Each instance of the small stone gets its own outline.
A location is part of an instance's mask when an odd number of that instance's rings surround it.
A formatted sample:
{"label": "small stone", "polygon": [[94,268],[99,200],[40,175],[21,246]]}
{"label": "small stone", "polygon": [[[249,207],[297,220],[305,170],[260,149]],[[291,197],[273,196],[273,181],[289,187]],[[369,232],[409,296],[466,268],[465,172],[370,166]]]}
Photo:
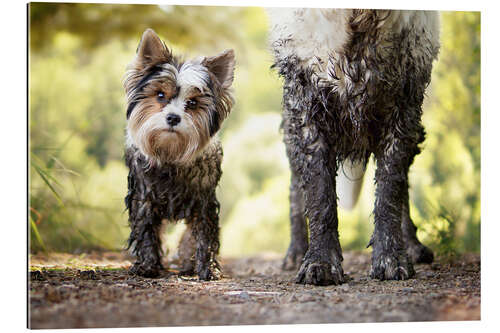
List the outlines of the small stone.
{"label": "small stone", "polygon": [[431,263],[431,269],[434,270],[439,270],[441,266],[441,265],[437,263],[433,263],[432,265]]}
{"label": "small stone", "polygon": [[54,288],[50,288],[46,290],[45,298],[49,301],[55,303],[59,303],[62,299],[60,292]]}
{"label": "small stone", "polygon": [[242,292],[238,295],[238,296],[243,299],[248,300],[250,300],[250,296],[249,296],[248,292],[244,291]]}
{"label": "small stone", "polygon": [[90,280],[95,280],[97,279],[97,275],[96,275],[95,271],[91,270],[86,270],[84,271],[79,271],[79,276],[81,279]]}
{"label": "small stone", "polygon": [[349,291],[350,287],[348,284],[344,284],[342,285],[341,285],[339,289],[343,291]]}
{"label": "small stone", "polygon": [[46,279],[40,271],[31,271],[30,274],[30,280],[33,281],[45,281]]}

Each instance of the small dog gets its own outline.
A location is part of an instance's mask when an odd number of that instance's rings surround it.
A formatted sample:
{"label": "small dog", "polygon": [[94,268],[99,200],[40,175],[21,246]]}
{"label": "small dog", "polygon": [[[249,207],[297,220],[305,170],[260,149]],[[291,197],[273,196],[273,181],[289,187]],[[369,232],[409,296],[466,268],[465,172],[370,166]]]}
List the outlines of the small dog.
{"label": "small dog", "polygon": [[[347,195],[347,205],[354,205],[368,157],[373,153],[377,162],[374,218],[375,228],[370,243],[373,247],[371,277],[381,279],[408,279],[414,275],[412,262],[432,262],[433,253],[418,241],[415,227],[409,215],[408,190],[408,170],[424,139],[425,133],[421,120],[424,92],[430,81],[433,60],[437,57],[439,46],[439,21],[438,12],[340,9],[294,9],[281,8],[270,10],[271,24],[271,43],[275,56],[275,65],[284,79],[283,102],[283,119],[284,139],[292,173],[290,193],[290,208],[292,240],[284,262],[284,268],[294,268],[301,265],[295,282],[318,285],[339,284],[344,281],[341,249],[338,237],[337,186],[335,178],[340,170],[337,182],[350,188],[339,188],[342,195]],[[309,221],[309,237],[305,218]]]}
{"label": "small dog", "polygon": [[162,269],[160,232],[163,222],[185,220],[187,228],[179,247],[179,254],[183,263],[183,273],[196,273],[201,280],[217,279],[220,267],[216,260],[219,248],[219,203],[216,197],[216,187],[221,176],[222,147],[215,136],[224,120],[228,115],[234,102],[230,88],[233,80],[235,62],[233,50],[227,50],[217,56],[200,58],[184,62],[174,56],[153,30],[149,29],[144,32],[133,61],[129,64],[124,83],[127,99],[127,139],[125,157],[129,170],[128,183],[128,193],[125,199],[131,230],[128,247],[137,260],[130,269],[132,273],[147,277],[157,277]]}

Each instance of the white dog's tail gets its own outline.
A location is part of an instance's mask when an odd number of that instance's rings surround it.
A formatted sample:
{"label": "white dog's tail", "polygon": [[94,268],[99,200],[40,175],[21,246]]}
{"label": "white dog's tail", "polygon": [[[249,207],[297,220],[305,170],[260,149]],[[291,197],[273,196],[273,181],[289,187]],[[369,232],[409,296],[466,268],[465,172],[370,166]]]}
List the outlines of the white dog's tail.
{"label": "white dog's tail", "polygon": [[339,168],[336,183],[337,194],[339,199],[338,202],[341,207],[350,210],[354,207],[359,197],[362,186],[364,173],[365,173],[365,163],[359,162],[353,162],[350,160],[344,160]]}

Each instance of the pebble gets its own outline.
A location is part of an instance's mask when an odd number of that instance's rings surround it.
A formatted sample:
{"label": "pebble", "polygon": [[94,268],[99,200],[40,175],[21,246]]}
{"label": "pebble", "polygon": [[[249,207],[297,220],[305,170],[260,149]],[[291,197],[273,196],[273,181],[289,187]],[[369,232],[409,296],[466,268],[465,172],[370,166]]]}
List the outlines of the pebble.
{"label": "pebble", "polygon": [[249,296],[248,292],[244,291],[242,292],[238,295],[238,296],[243,299],[248,300],[250,300],[250,296]]}
{"label": "pebble", "polygon": [[343,284],[339,289],[343,291],[349,291],[350,287],[348,284]]}
{"label": "pebble", "polygon": [[46,280],[42,273],[39,271],[31,271],[30,274],[30,280],[35,281],[44,281]]}
{"label": "pebble", "polygon": [[91,280],[95,280],[97,279],[97,275],[96,275],[95,271],[91,270],[86,270],[84,271],[79,271],[79,277],[82,279]]}

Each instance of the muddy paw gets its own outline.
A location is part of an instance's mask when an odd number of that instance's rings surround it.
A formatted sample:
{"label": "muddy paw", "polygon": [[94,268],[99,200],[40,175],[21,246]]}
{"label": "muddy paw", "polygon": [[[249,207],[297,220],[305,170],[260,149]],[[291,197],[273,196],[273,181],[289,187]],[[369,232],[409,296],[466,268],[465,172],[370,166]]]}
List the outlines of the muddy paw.
{"label": "muddy paw", "polygon": [[370,277],[373,279],[386,280],[405,280],[410,278],[414,276],[415,272],[412,263],[410,262],[406,253],[402,253],[400,254],[392,255],[388,255],[382,254],[377,257],[373,256],[372,261],[372,265],[370,273]]}
{"label": "muddy paw", "polygon": [[292,245],[290,245],[282,264],[282,269],[285,270],[295,270],[300,267],[303,258],[304,258],[306,251],[307,253],[307,248],[303,249]]}
{"label": "muddy paw", "polygon": [[136,262],[131,268],[130,266],[129,272],[134,275],[137,275],[145,277],[150,278],[158,277],[162,268],[160,265],[154,264],[142,263]]}
{"label": "muddy paw", "polygon": [[216,267],[212,267],[210,268],[204,269],[199,272],[198,273],[199,280],[207,281],[218,280],[221,278],[221,271]]}
{"label": "muddy paw", "polygon": [[208,281],[213,280],[219,280],[222,276],[221,267],[217,260],[211,260],[210,264],[202,264],[198,266],[197,270],[197,274],[200,280]]}
{"label": "muddy paw", "polygon": [[408,246],[407,253],[411,262],[414,263],[432,263],[434,259],[434,256],[432,251],[427,247],[419,243],[417,244],[411,244]]}
{"label": "muddy paw", "polygon": [[342,267],[340,263],[337,265],[324,262],[314,262],[310,260],[303,261],[303,263],[296,277],[295,282],[301,284],[308,284],[324,286],[329,285],[339,285],[345,281]]}

